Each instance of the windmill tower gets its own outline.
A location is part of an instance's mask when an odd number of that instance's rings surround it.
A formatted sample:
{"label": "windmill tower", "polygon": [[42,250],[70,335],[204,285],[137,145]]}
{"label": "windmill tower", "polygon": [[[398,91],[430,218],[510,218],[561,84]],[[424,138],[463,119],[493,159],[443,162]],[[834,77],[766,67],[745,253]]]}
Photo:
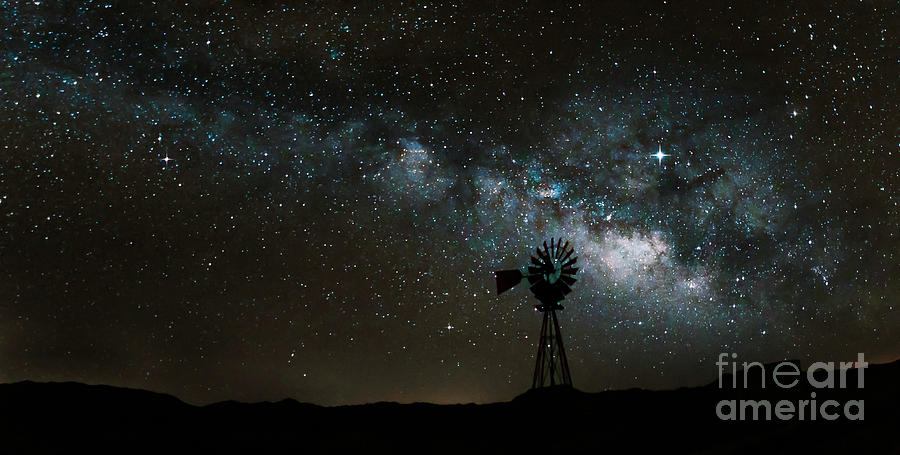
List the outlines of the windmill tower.
{"label": "windmill tower", "polygon": [[530,285],[530,289],[540,303],[534,307],[544,315],[539,338],[535,368],[533,376],[532,388],[561,385],[571,386],[572,382],[562,336],[556,313],[564,308],[559,304],[571,290],[571,285],[576,282],[574,276],[579,269],[574,266],[578,257],[573,257],[574,249],[570,247],[568,240],[562,245],[562,239],[551,239],[550,245],[543,241],[543,251],[539,246],[536,251],[537,257],[531,255],[531,263],[527,268],[527,273],[517,270],[507,270],[495,272],[498,295],[508,290],[526,278]]}

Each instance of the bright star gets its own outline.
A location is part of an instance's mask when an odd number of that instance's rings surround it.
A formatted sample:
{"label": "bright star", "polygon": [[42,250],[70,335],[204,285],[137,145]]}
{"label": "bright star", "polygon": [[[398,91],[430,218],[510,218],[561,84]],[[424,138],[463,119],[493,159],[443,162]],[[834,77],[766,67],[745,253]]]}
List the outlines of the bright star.
{"label": "bright star", "polygon": [[658,164],[661,164],[661,161],[663,157],[667,157],[672,155],[666,154],[664,154],[661,150],[661,145],[659,145],[659,149],[657,153],[650,156],[656,157],[658,160]]}
{"label": "bright star", "polygon": [[169,157],[167,155],[162,159],[160,160],[164,162],[164,164],[168,164],[169,161],[174,161],[176,160]]}

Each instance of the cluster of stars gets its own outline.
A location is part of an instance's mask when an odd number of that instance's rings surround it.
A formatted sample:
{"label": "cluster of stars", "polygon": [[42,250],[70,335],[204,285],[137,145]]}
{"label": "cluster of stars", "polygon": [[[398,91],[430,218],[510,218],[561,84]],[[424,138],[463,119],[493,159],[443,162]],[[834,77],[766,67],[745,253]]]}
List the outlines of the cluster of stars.
{"label": "cluster of stars", "polygon": [[900,194],[897,135],[895,35],[889,28],[893,10],[877,1],[842,10],[781,2],[761,17],[753,4],[619,5],[614,12],[597,3],[474,5],[429,2],[370,6],[276,5],[242,0],[197,5],[110,1],[75,4],[0,1],[3,50],[0,77],[0,232],[7,241],[1,249],[0,380],[80,380],[163,390],[194,402],[293,398],[327,404],[384,400],[458,402],[508,399],[528,386],[538,320],[526,291],[494,296],[492,271],[524,266],[533,247],[551,236],[571,239],[583,269],[561,315],[576,386],[583,389],[678,386],[708,381],[718,352],[740,352],[745,359],[834,358],[863,351],[872,359],[896,357]]}

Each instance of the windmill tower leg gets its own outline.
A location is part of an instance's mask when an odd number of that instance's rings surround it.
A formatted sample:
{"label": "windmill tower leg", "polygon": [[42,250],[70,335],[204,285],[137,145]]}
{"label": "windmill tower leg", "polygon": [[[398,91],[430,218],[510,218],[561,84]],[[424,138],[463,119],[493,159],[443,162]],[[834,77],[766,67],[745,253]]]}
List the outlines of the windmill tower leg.
{"label": "windmill tower leg", "polygon": [[[554,327],[552,324],[548,324],[548,332],[546,345],[548,361],[547,362],[548,376],[550,386],[556,386],[557,370],[556,365],[559,357],[555,355],[556,351],[556,346],[555,344],[557,337],[554,331]],[[545,319],[554,313],[551,311],[549,312],[545,312]]]}
{"label": "windmill tower leg", "polygon": [[567,358],[564,347],[561,332],[555,311],[551,311],[552,317],[558,349],[558,355],[563,385],[571,386],[572,384]]}
{"label": "windmill tower leg", "polygon": [[554,309],[543,310],[543,319],[533,379],[532,388],[560,385],[572,386],[572,383],[558,320]]}
{"label": "windmill tower leg", "polygon": [[548,316],[545,311],[543,315],[543,320],[540,333],[536,358],[535,371],[534,369],[532,388],[542,387],[544,383],[544,365],[546,346],[547,342]]}

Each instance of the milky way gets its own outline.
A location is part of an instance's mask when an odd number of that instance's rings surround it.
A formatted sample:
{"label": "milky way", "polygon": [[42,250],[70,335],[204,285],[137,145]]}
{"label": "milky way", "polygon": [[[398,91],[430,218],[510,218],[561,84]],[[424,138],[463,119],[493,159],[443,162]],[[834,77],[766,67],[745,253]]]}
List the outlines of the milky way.
{"label": "milky way", "polygon": [[504,400],[528,388],[540,319],[525,285],[497,297],[492,271],[524,266],[536,245],[554,236],[572,241],[582,269],[560,316],[575,385],[584,390],[692,385],[712,380],[718,352],[737,352],[744,360],[849,360],[864,351],[872,362],[900,356],[898,281],[900,173],[895,3],[877,0],[831,7],[775,2],[762,8],[754,2],[667,2],[654,7],[608,2],[471,6],[418,3],[345,8],[323,1],[300,7],[267,2],[2,2],[0,214],[0,380],[72,380],[162,390],[192,402],[294,398],[328,405],[383,400],[453,402]]}

